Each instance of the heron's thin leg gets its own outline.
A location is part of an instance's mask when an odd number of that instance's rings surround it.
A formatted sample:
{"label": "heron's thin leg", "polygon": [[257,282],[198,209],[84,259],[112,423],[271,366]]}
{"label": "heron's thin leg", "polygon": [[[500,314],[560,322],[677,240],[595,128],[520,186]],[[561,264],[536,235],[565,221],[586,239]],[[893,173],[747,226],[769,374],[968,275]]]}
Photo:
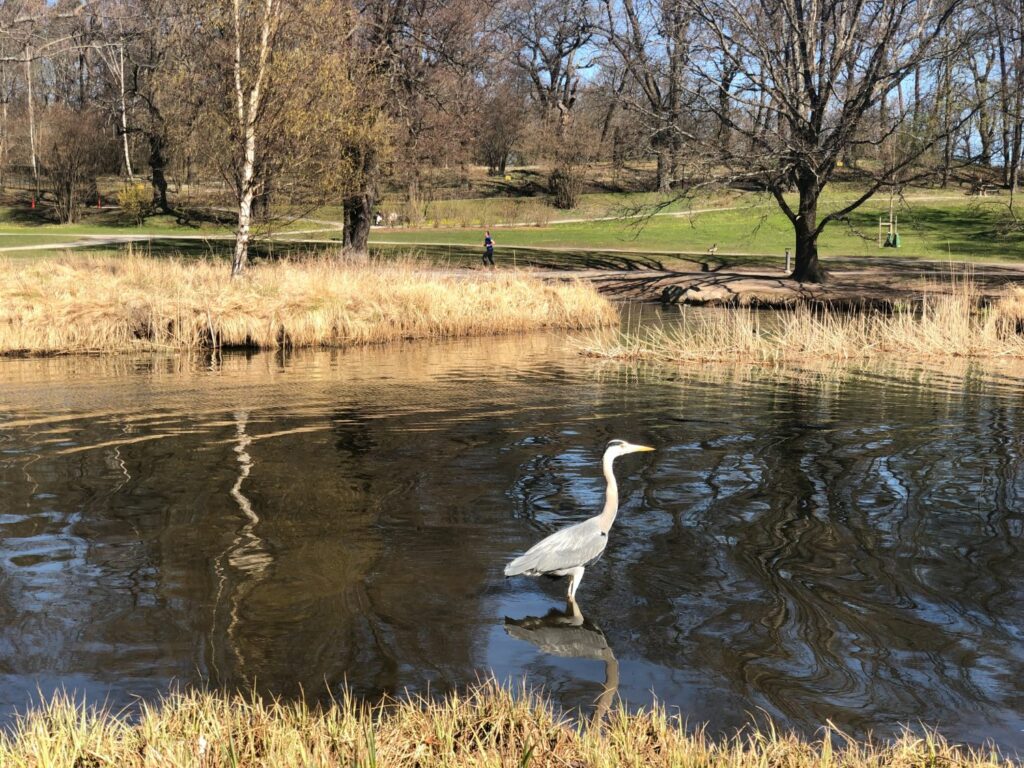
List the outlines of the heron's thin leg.
{"label": "heron's thin leg", "polygon": [[576,567],[570,573],[570,580],[568,592],[568,601],[575,602],[575,594],[583,577],[585,568],[581,567]]}

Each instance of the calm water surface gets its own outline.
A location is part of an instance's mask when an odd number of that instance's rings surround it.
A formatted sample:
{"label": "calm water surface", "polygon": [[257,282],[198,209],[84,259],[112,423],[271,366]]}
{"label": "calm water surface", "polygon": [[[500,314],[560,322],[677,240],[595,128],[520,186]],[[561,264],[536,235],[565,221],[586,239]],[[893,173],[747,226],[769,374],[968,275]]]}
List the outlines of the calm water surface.
{"label": "calm water surface", "polygon": [[[950,371],[908,375],[819,376],[809,372],[763,373],[716,368],[670,373],[631,372],[579,358],[558,334],[334,352],[226,357],[215,365],[157,356],[0,360],[0,720],[43,693],[64,687],[117,704],[185,682],[323,698],[347,684],[360,694],[455,689],[488,674],[543,685],[560,705],[589,711],[613,692],[631,705],[648,705],[653,696],[716,733],[738,727],[759,710],[809,734],[828,719],[854,735],[891,733],[900,723],[938,724],[950,738],[1024,751],[1023,389],[1014,378]],[[585,622],[545,614],[562,606],[563,582],[502,579],[502,563],[557,527],[598,511],[604,493],[598,463],[603,444],[613,436],[653,444],[659,451],[618,460],[623,506],[606,555],[586,576],[579,593]]]}

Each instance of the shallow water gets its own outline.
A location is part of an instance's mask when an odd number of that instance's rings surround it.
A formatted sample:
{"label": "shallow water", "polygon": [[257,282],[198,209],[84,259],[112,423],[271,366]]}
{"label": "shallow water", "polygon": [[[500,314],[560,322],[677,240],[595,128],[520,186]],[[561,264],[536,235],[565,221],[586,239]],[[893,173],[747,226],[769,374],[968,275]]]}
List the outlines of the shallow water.
{"label": "shallow water", "polygon": [[[0,718],[62,686],[117,705],[185,682],[323,698],[347,684],[359,694],[455,689],[489,674],[544,686],[558,704],[590,712],[616,694],[635,707],[649,704],[653,696],[714,733],[729,731],[760,711],[809,734],[828,719],[853,735],[891,733],[901,723],[939,725],[951,739],[1024,750],[1024,584],[1020,394],[1016,378],[959,371],[838,376],[713,368],[673,373],[630,371],[579,358],[559,334],[332,352],[227,357],[215,365],[160,357],[83,357],[0,361]],[[558,526],[598,511],[604,493],[598,463],[603,443],[614,436],[654,444],[659,450],[618,460],[622,510],[605,557],[587,572],[578,596],[587,621],[520,621],[562,607],[563,582],[502,579],[503,562]]]}

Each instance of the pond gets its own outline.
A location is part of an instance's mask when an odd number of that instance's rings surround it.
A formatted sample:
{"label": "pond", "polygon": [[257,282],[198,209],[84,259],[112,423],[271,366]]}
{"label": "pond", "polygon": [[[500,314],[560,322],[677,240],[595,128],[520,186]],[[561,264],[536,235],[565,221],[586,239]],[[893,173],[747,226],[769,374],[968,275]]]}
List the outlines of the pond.
{"label": "pond", "polygon": [[[581,358],[564,336],[555,333],[338,351],[226,356],[216,361],[124,356],[0,360],[0,720],[61,687],[117,706],[182,685],[242,688],[322,700],[348,686],[360,695],[457,690],[485,676],[543,687],[560,707],[589,712],[615,695],[632,707],[658,701],[717,735],[765,715],[812,736],[827,719],[854,736],[891,734],[902,724],[935,724],[953,740],[1024,750],[1024,537],[1021,388],[1014,377],[961,370],[850,373],[711,367],[664,371],[631,370]],[[604,491],[599,462],[604,443],[613,437],[655,445],[657,452],[622,457],[616,464],[623,505],[604,558],[588,570],[577,596],[584,617],[564,616],[564,581],[502,578],[503,564],[550,531],[599,511]]]}

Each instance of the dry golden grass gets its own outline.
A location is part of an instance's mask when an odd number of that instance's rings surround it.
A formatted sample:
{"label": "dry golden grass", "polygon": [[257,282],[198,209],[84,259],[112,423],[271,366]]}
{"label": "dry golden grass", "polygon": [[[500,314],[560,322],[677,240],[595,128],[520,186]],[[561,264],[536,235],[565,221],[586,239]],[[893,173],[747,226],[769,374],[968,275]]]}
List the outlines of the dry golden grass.
{"label": "dry golden grass", "polygon": [[53,353],[244,346],[257,348],[339,346],[384,342],[398,339],[509,333],[549,327],[583,329],[617,322],[616,311],[588,284],[580,282],[551,283],[510,273],[454,273],[404,263],[345,263],[334,260],[277,263],[254,266],[241,278],[230,280],[225,263],[119,257],[16,261],[0,260],[0,353]]}
{"label": "dry golden grass", "polygon": [[679,325],[599,334],[583,344],[583,353],[597,357],[665,363],[674,362],[741,361],[772,363],[814,360],[850,361],[890,357],[911,361],[953,357],[1024,358],[1024,289],[1016,288],[992,305],[982,308],[978,294],[969,280],[951,284],[947,293],[925,295],[920,306],[890,313],[875,309],[853,313],[803,305],[775,312],[760,312],[748,308],[683,310],[685,316]]}
{"label": "dry golden grass", "polygon": [[433,767],[564,766],[690,766],[708,768],[885,768],[1013,766],[995,751],[978,751],[951,745],[932,732],[908,733],[891,742],[859,743],[827,729],[817,741],[805,741],[770,727],[751,728],[730,739],[714,740],[702,732],[687,733],[678,719],[667,716],[662,708],[630,715],[616,708],[602,725],[577,726],[555,716],[546,701],[521,691],[516,696],[492,683],[440,701],[408,699],[371,708],[346,698],[326,710],[303,705],[196,692],[178,693],[143,709],[137,723],[103,710],[89,710],[60,696],[20,720],[10,734],[0,735],[0,765],[12,768],[145,768],[161,766],[208,768],[340,766]]}

